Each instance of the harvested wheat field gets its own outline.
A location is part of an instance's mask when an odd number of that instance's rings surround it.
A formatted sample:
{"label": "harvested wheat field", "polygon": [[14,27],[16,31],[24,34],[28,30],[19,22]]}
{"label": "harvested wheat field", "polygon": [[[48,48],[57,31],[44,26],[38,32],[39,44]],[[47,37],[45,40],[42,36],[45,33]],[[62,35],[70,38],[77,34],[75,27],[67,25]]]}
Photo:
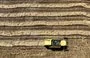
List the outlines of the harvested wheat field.
{"label": "harvested wheat field", "polygon": [[[90,1],[88,0],[0,0],[0,58],[90,58]],[[68,51],[55,51],[48,49],[45,47],[44,46],[44,39],[52,38],[53,39],[57,39],[66,38],[64,37],[68,38]]]}

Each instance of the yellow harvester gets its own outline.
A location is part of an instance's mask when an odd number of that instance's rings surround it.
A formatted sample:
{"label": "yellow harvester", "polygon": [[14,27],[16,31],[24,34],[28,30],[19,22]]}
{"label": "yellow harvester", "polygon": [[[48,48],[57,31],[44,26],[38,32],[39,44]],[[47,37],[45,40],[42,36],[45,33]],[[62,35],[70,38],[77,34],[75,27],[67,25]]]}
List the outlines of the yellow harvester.
{"label": "yellow harvester", "polygon": [[54,39],[45,39],[44,42],[44,46],[50,48],[60,48],[64,50],[66,50],[68,45],[67,39],[60,39],[62,40]]}

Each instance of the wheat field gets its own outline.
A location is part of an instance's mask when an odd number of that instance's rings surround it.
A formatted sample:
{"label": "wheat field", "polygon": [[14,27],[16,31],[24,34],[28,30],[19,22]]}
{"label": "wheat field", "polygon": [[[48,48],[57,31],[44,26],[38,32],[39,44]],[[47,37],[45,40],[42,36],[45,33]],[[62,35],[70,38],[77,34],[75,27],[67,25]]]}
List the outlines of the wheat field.
{"label": "wheat field", "polygon": [[[90,1],[88,0],[0,0],[0,58],[90,58],[90,21]],[[68,51],[53,51],[44,47],[44,39],[52,38],[53,39],[59,39],[66,38],[64,37],[68,38]]]}

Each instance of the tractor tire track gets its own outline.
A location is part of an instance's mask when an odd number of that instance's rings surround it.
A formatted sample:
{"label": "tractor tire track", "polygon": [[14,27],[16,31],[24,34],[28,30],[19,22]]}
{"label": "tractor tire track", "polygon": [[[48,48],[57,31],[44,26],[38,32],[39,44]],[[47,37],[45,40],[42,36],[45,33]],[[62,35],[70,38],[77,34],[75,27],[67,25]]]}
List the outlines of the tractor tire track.
{"label": "tractor tire track", "polygon": [[89,21],[90,19],[89,17],[82,15],[73,15],[75,16],[72,15],[70,16],[25,16],[21,17],[23,16],[19,17],[0,17],[0,20],[1,22],[6,21],[12,21],[17,22],[21,22],[25,21],[23,22],[28,21],[49,21],[47,20],[52,21],[56,21],[54,20],[63,21],[77,21],[78,19],[78,21],[82,20],[80,21],[87,20]]}
{"label": "tractor tire track", "polygon": [[33,25],[31,26],[0,26],[1,27],[0,30],[18,30],[16,31],[21,30],[88,30],[89,32],[90,28],[87,26],[89,25],[44,25],[46,26],[42,25],[34,25],[36,26]]}
{"label": "tractor tire track", "polygon": [[80,11],[85,12],[83,11],[88,12],[89,12],[90,9],[88,8],[86,8],[82,6],[74,6],[70,7],[25,7],[11,8],[0,8],[0,13],[12,13],[25,12],[68,12],[66,11],[70,12],[73,11],[71,12],[76,11]]}
{"label": "tractor tire track", "polygon": [[23,3],[56,3],[61,2],[68,3],[72,2],[71,3],[75,2],[76,4],[76,2],[79,3],[84,2],[85,3],[89,3],[90,1],[88,0],[2,0],[4,1],[1,0],[0,3],[8,4],[12,4]]}

